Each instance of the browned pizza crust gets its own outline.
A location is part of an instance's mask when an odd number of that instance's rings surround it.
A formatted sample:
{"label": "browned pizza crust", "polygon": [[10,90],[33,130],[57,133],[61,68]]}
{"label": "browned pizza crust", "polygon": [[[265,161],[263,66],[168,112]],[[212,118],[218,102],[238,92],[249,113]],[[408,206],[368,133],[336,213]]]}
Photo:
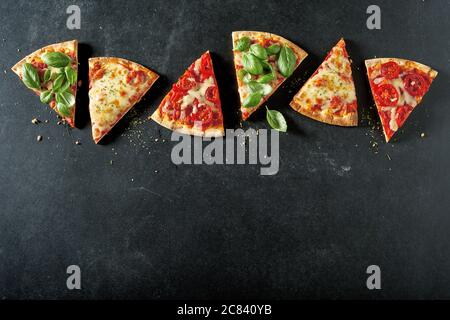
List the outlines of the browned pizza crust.
{"label": "browned pizza crust", "polygon": [[327,124],[341,126],[347,126],[345,127],[354,126],[358,126],[358,112],[353,112],[349,113],[343,116],[336,116],[336,117],[332,115],[327,113],[325,114],[317,112],[314,112],[310,109],[304,108],[294,100],[289,104],[293,109],[305,116],[310,118]]}

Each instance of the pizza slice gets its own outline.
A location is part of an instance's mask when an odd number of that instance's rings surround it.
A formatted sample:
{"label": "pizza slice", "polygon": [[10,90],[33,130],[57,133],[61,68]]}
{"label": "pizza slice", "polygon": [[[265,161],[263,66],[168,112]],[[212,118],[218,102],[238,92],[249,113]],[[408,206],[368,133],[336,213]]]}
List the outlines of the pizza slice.
{"label": "pizza slice", "polygon": [[176,132],[192,135],[210,137],[219,137],[224,135],[223,118],[219,90],[215,76],[211,57],[208,50],[198,59],[192,64],[172,87],[172,88],[162,101],[160,105],[151,117],[154,121],[163,126]]}
{"label": "pizza slice", "polygon": [[42,103],[49,104],[51,108],[59,114],[71,127],[75,127],[75,119],[77,84],[78,60],[78,42],[75,40],[50,45],[42,48],[32,53],[24,58],[12,67],[12,71],[17,74],[27,87],[39,95]]}
{"label": "pizza slice", "polygon": [[431,84],[437,75],[436,71],[427,66],[414,61],[394,58],[378,58],[365,61],[368,76],[371,89],[384,132],[387,143],[392,137],[404,124],[409,115],[420,102],[429,89]]}
{"label": "pizza slice", "polygon": [[263,104],[294,71],[306,57],[307,53],[302,49],[293,43],[277,35],[265,32],[245,31],[237,31],[232,33],[234,61],[240,98],[242,120],[245,120]]}
{"label": "pizza slice", "polygon": [[351,64],[347,53],[344,39],[341,39],[329,53],[323,62],[315,72],[294,97],[290,104],[293,109],[302,114],[313,119],[329,124],[343,126],[357,126],[358,122],[357,101],[354,83],[352,75]]}
{"label": "pizza slice", "polygon": [[92,133],[95,143],[99,142],[115,125],[146,93],[159,77],[156,73],[134,62],[119,58],[111,57],[98,57],[89,59],[89,108],[92,127]]}

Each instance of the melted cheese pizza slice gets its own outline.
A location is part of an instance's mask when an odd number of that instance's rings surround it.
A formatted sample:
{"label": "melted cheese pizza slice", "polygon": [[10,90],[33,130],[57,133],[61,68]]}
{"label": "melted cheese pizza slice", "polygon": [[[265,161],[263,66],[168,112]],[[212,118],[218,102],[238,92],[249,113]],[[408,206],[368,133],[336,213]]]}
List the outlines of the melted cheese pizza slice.
{"label": "melted cheese pizza slice", "polygon": [[348,126],[356,126],[358,122],[357,105],[357,101],[351,68],[351,64],[346,49],[344,39],[341,39],[337,44],[330,52],[324,61],[296,95],[290,105],[293,109],[306,116],[319,121],[333,125]]}
{"label": "melted cheese pizza slice", "polygon": [[381,121],[386,141],[387,143],[392,137],[404,124],[406,120],[414,109],[421,101],[430,88],[431,84],[437,75],[436,71],[427,66],[414,61],[395,58],[378,58],[365,61],[370,86]]}
{"label": "melted cheese pizza slice", "polygon": [[159,77],[156,73],[134,62],[119,58],[108,57],[89,58],[89,108],[92,125],[92,133],[95,143],[99,142],[114,126],[145,94]]}

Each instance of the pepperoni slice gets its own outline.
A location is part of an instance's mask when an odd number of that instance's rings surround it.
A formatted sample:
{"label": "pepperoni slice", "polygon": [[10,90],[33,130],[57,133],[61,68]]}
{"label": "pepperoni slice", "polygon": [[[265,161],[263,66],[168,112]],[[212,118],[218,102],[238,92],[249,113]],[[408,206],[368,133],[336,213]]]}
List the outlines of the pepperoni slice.
{"label": "pepperoni slice", "polygon": [[389,61],[391,62],[387,62],[381,65],[381,75],[387,79],[394,79],[398,77],[400,72],[400,69],[399,65],[395,62],[393,61]]}
{"label": "pepperoni slice", "polygon": [[196,83],[194,79],[188,77],[184,77],[179,81],[178,86],[181,90],[187,91],[191,89],[196,86]]}
{"label": "pepperoni slice", "polygon": [[213,73],[213,68],[210,62],[211,61],[209,55],[204,55],[202,58],[200,69],[201,80],[203,81],[205,79],[209,78]]}
{"label": "pepperoni slice", "polygon": [[211,86],[209,87],[208,87],[205,93],[205,97],[208,101],[212,102],[216,102],[218,98],[217,95],[217,90],[215,86]]}
{"label": "pepperoni slice", "polygon": [[384,84],[382,85],[381,85],[375,89],[375,98],[380,106],[391,106],[395,105],[398,101],[399,97],[399,95],[396,89],[393,85],[389,84]]}
{"label": "pepperoni slice", "polygon": [[422,96],[427,92],[429,85],[427,81],[422,75],[415,73],[409,73],[403,77],[403,81],[405,86],[406,91],[411,95],[414,96]]}

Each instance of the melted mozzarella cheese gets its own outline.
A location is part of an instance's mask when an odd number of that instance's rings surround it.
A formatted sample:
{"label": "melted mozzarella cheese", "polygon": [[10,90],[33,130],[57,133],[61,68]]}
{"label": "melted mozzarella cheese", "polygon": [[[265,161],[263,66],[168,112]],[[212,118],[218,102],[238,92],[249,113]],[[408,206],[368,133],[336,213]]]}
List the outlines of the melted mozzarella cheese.
{"label": "melted mozzarella cheese", "polygon": [[214,87],[215,83],[213,77],[211,77],[207,79],[202,83],[198,84],[193,88],[189,90],[185,96],[184,95],[182,99],[181,106],[180,104],[182,110],[185,109],[194,102],[196,98],[200,105],[202,103],[206,104],[211,105],[213,106],[214,104],[207,100],[206,100],[205,96],[206,92],[209,87]]}

